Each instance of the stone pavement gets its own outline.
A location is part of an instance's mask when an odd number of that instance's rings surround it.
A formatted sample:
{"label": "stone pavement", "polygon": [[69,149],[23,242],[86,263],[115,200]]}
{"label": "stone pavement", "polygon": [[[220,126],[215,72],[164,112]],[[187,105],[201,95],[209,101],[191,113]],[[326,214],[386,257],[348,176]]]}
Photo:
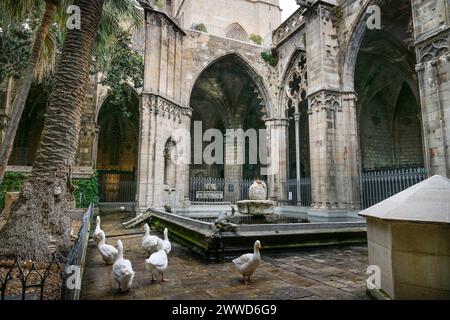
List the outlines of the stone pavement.
{"label": "stone pavement", "polygon": [[262,264],[253,276],[254,283],[248,286],[244,285],[232,262],[218,263],[208,263],[187,249],[172,241],[173,248],[169,258],[169,269],[166,275],[166,283],[151,283],[151,276],[146,272],[144,262],[147,257],[140,246],[142,235],[135,235],[137,229],[126,231],[127,235],[118,236],[121,229],[120,222],[127,218],[123,215],[114,215],[105,220],[103,227],[108,236],[113,233],[116,237],[108,237],[108,243],[114,245],[119,238],[124,242],[126,258],[131,260],[136,274],[132,291],[125,294],[118,293],[117,285],[110,280],[111,267],[105,265],[92,243],[89,248],[83,282],[81,298],[86,300],[137,299],[141,300],[156,299],[178,299],[182,300],[223,299],[227,300],[250,299],[368,299],[365,293],[366,270],[368,265],[367,246],[336,247],[317,249],[308,249],[279,253],[266,253],[262,250]]}

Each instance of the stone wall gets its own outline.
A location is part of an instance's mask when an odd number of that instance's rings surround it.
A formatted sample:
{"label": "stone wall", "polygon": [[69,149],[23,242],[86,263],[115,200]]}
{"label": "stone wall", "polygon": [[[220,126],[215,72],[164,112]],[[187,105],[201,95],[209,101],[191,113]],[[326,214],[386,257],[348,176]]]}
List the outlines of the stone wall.
{"label": "stone wall", "polygon": [[176,18],[178,18],[185,29],[190,29],[193,24],[203,23],[210,34],[218,36],[225,37],[228,28],[232,25],[236,23],[244,29],[248,36],[253,33],[259,35],[270,43],[272,30],[276,28],[281,22],[281,10],[279,6],[279,0],[267,0],[263,1],[245,0],[185,0],[182,5],[176,13]]}

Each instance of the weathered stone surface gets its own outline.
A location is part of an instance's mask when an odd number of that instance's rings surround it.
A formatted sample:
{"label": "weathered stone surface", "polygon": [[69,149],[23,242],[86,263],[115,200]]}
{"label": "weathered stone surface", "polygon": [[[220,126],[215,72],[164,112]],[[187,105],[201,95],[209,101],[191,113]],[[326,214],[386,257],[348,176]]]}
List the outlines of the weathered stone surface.
{"label": "weathered stone surface", "polygon": [[264,181],[260,180],[257,180],[250,186],[249,191],[249,200],[266,200],[267,198],[267,186]]}
{"label": "weathered stone surface", "polygon": [[244,201],[238,201],[237,204],[238,208],[238,212],[242,214],[253,215],[270,215],[274,214],[274,205],[273,201],[269,200],[248,200]]}

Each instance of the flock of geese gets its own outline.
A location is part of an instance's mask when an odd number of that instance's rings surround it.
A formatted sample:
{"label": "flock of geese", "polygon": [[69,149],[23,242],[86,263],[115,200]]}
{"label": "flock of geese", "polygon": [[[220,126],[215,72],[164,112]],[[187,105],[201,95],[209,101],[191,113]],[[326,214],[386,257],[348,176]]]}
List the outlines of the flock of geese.
{"label": "flock of geese", "polygon": [[[124,258],[124,250],[122,241],[118,240],[115,247],[106,243],[106,234],[101,228],[101,219],[97,215],[96,222],[96,227],[93,235],[93,239],[104,262],[108,265],[112,265],[112,279],[118,284],[120,292],[127,292],[131,290],[132,285],[135,274],[131,261]],[[150,228],[148,224],[144,224],[144,234],[141,245],[143,249],[150,257],[145,260],[145,266],[147,271],[151,273],[153,283],[155,280],[155,275],[160,276],[161,282],[165,282],[164,275],[168,268],[169,262],[168,257],[172,247],[168,237],[168,228],[164,229],[164,240],[158,237],[150,234]],[[243,277],[245,285],[251,283],[251,277],[256,270],[260,266],[261,257],[260,253],[261,245],[260,241],[256,241],[254,245],[254,253],[245,254],[238,258],[233,260],[237,270]]]}

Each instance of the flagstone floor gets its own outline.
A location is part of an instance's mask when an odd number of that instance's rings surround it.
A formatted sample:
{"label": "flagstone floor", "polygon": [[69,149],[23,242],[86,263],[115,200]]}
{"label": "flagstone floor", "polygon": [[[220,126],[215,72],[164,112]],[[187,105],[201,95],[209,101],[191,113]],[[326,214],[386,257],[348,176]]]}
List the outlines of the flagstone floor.
{"label": "flagstone floor", "polygon": [[125,294],[119,293],[117,285],[110,280],[111,267],[105,265],[92,242],[88,251],[86,267],[83,279],[81,298],[85,300],[121,300],[134,299],[143,300],[166,299],[192,300],[215,299],[235,300],[240,299],[290,299],[368,299],[365,292],[366,271],[368,264],[367,246],[354,246],[308,249],[279,253],[262,253],[262,264],[253,276],[254,283],[248,286],[244,285],[232,262],[218,263],[208,263],[187,249],[176,243],[172,242],[173,249],[169,257],[169,267],[165,283],[151,283],[151,276],[146,272],[144,262],[147,257],[140,247],[141,238],[140,229],[124,231],[119,223],[127,218],[124,214],[112,214],[105,218],[102,228],[108,236],[108,243],[114,245],[119,238],[124,242],[126,258],[131,260],[136,274],[132,290]]}

